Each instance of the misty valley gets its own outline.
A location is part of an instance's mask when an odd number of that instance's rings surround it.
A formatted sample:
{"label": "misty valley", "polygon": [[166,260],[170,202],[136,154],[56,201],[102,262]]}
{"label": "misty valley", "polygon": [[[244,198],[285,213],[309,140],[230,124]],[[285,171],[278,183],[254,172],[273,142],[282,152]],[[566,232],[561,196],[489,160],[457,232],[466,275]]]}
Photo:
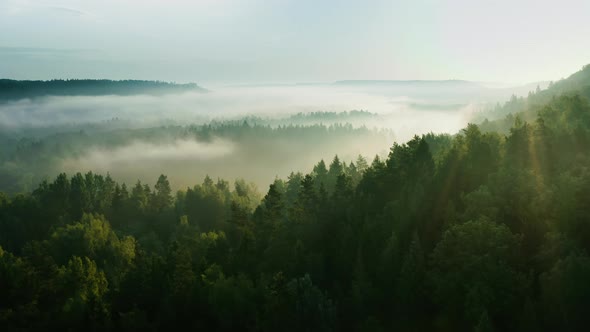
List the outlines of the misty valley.
{"label": "misty valley", "polygon": [[590,1],[346,0],[0,0],[0,332],[51,331],[110,331],[407,332],[584,331],[590,330],[590,147]]}

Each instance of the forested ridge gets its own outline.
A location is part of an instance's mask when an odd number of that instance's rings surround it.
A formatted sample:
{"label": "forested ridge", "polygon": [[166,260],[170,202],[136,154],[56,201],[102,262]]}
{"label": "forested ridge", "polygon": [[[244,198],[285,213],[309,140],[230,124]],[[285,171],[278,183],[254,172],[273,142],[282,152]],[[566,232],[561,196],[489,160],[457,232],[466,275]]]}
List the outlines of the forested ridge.
{"label": "forested ridge", "polygon": [[[555,102],[555,97],[563,95],[578,95],[586,98],[590,98],[590,65],[586,65],[579,71],[571,75],[567,79],[563,79],[556,82],[550,82],[548,88],[543,90],[538,85],[535,91],[530,91],[527,97],[512,95],[510,99],[502,104],[498,103],[493,108],[482,113],[479,117],[486,118],[481,125],[483,131],[498,131],[507,135],[515,120],[517,113],[521,119],[530,122],[534,122],[540,110],[545,107],[551,102]],[[496,119],[488,122],[487,118]]]}
{"label": "forested ridge", "polygon": [[85,96],[118,95],[155,94],[178,93],[191,91],[196,92],[204,92],[206,90],[193,83],[185,84],[180,84],[157,81],[135,80],[123,80],[119,81],[102,79],[85,79],[51,80],[46,81],[36,80],[22,80],[0,79],[0,102],[11,101],[28,98],[37,98],[47,96]]}
{"label": "forested ridge", "polygon": [[471,124],[454,136],[429,134],[392,146],[388,157],[343,163],[338,157],[317,163],[310,174],[292,173],[287,179],[276,179],[262,195],[246,182],[205,178],[201,184],[173,193],[166,175],[160,176],[153,186],[139,182],[128,186],[96,173],[61,175],[26,194],[0,196],[0,325],[7,330],[163,330],[186,329],[278,331],[321,331],[344,330],[369,331],[586,331],[590,321],[587,311],[590,298],[590,103],[587,98],[573,89],[519,109],[506,135]]}

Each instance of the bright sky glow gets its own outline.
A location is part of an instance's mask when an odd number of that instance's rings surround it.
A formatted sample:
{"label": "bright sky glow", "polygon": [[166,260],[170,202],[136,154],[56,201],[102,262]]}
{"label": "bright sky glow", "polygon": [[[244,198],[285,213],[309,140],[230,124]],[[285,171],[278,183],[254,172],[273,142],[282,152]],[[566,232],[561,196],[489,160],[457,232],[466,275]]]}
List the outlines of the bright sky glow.
{"label": "bright sky glow", "polygon": [[372,0],[177,0],[170,1],[141,0],[0,0],[0,77],[28,79],[72,78],[153,79],[204,83],[291,82],[332,81],[346,79],[458,79],[520,83],[543,80],[555,80],[574,72],[590,61],[588,38],[590,34],[590,0],[547,0],[451,0],[447,1],[421,0],[396,1]]}

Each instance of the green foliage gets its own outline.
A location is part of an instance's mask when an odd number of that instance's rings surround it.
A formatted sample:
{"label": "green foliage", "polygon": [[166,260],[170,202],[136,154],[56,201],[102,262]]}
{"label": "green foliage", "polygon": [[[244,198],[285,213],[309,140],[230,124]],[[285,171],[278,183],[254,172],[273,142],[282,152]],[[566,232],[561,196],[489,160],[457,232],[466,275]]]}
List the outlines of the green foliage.
{"label": "green foliage", "polygon": [[432,267],[429,273],[434,287],[435,300],[446,308],[451,316],[456,315],[458,320],[476,322],[481,312],[486,309],[493,316],[506,312],[506,308],[518,308],[518,300],[526,290],[526,285],[518,257],[513,254],[520,251],[520,242],[518,237],[512,234],[506,226],[482,219],[452,226],[443,235],[432,254]]}
{"label": "green foliage", "polygon": [[117,286],[123,276],[131,267],[136,254],[136,240],[131,236],[126,236],[119,238],[111,228],[110,224],[102,216],[85,214],[80,222],[57,228],[48,241],[48,246],[52,253],[53,257],[58,264],[64,264],[70,260],[72,256],[85,257],[93,260],[93,265],[96,261],[100,267],[108,272],[110,281]]}
{"label": "green foliage", "polygon": [[96,263],[88,257],[81,258],[74,256],[62,270],[63,276],[61,277],[64,287],[67,291],[66,299],[62,309],[64,322],[83,322],[87,320],[92,324],[99,323],[103,323],[109,319],[110,312],[107,303],[104,298],[108,290],[108,283],[104,272],[98,270]]}
{"label": "green foliage", "polygon": [[494,330],[489,317],[487,311],[484,310],[481,315],[477,324],[474,329],[475,332],[493,332]]}
{"label": "green foliage", "polygon": [[575,331],[581,331],[585,330],[590,322],[587,314],[586,307],[590,300],[590,286],[587,281],[590,276],[590,258],[585,254],[571,254],[564,258],[557,261],[551,270],[544,273],[541,277],[541,283],[543,290],[543,302],[546,316],[545,319],[548,326],[563,327],[568,330]]}

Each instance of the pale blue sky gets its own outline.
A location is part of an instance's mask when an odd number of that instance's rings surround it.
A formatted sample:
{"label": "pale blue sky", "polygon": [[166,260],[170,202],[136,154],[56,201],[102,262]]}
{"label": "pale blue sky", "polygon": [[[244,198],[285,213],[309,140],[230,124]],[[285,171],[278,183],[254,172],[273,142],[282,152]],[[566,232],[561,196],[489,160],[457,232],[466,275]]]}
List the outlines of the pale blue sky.
{"label": "pale blue sky", "polygon": [[447,1],[419,0],[407,1],[353,0],[126,0],[0,0],[0,77],[24,79],[75,78],[154,79],[205,83],[288,82],[331,81],[347,79],[459,79],[521,83],[542,80],[556,80],[573,72],[590,62],[590,18],[590,0],[539,1],[527,0],[451,0]]}

